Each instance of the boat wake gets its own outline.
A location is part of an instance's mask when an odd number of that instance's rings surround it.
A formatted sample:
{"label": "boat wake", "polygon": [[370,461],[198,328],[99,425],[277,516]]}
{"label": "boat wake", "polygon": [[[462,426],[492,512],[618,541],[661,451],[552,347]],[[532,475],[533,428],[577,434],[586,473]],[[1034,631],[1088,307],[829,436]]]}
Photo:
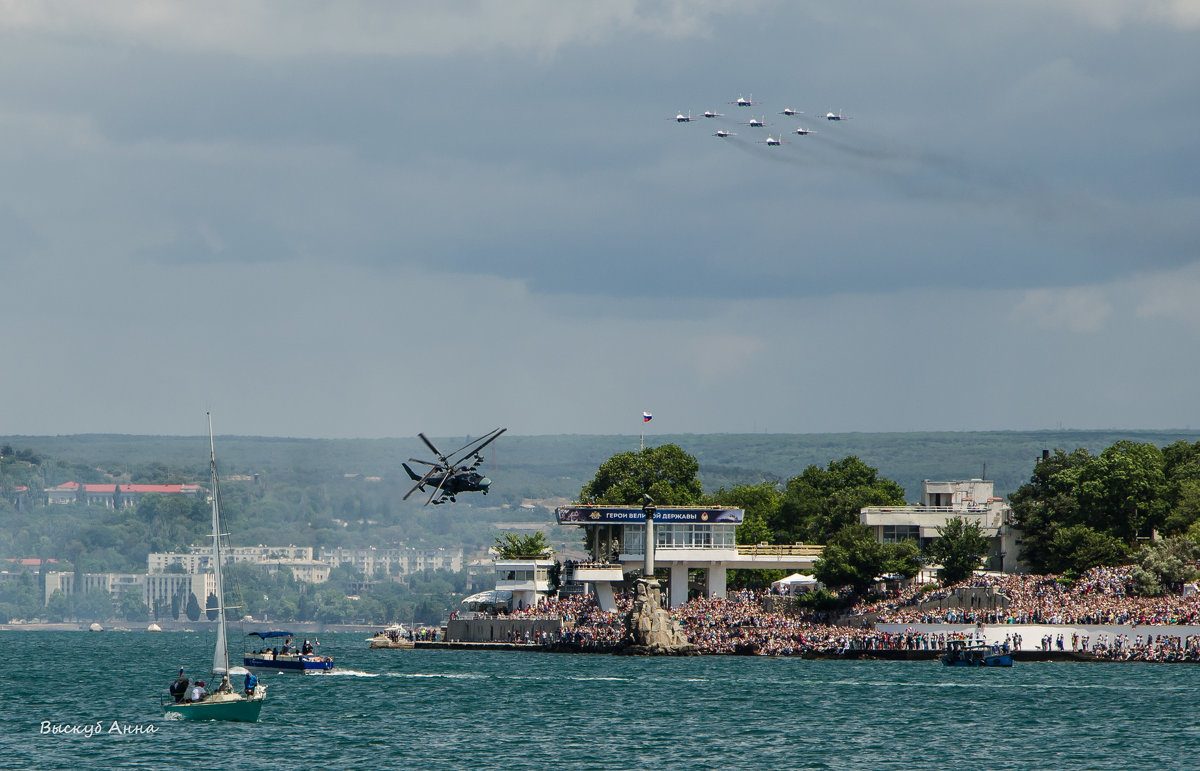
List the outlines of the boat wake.
{"label": "boat wake", "polygon": [[490,677],[490,675],[475,673],[388,673],[388,677],[413,678],[432,678],[455,679],[484,679]]}
{"label": "boat wake", "polygon": [[328,671],[316,671],[309,673],[309,676],[318,677],[331,677],[338,676],[361,677],[378,677],[380,673],[373,673],[354,670],[342,669],[335,669]]}

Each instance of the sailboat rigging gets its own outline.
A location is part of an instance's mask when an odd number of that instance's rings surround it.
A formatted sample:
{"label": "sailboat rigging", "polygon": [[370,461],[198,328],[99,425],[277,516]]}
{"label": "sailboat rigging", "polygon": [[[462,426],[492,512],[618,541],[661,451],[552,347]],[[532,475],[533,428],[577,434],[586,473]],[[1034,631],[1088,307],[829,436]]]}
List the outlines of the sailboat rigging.
{"label": "sailboat rigging", "polygon": [[221,532],[220,495],[211,417],[209,412],[210,464],[212,491],[212,523],[214,590],[217,601],[217,631],[212,663],[212,672],[221,684],[213,693],[205,695],[198,701],[185,700],[164,704],[165,711],[189,720],[220,720],[254,722],[258,720],[267,687],[256,683],[241,693],[234,690],[229,680],[230,670],[227,639],[221,538],[229,534]]}

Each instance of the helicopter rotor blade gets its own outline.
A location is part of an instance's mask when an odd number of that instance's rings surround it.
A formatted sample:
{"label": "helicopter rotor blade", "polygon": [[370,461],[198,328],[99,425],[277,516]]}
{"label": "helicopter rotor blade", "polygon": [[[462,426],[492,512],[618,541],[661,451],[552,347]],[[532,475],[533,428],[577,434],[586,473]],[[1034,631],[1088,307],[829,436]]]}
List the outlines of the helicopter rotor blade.
{"label": "helicopter rotor blade", "polygon": [[449,465],[447,458],[447,456],[441,454],[439,450],[433,444],[423,433],[419,433],[418,435],[434,454],[441,460],[444,465]]}
{"label": "helicopter rotor blade", "polygon": [[430,479],[442,467],[438,466],[434,466],[422,476],[410,490],[403,496],[402,500],[407,500],[412,493],[419,489],[423,490],[425,485]]}
{"label": "helicopter rotor blade", "polygon": [[425,505],[427,505],[434,500],[442,490],[443,486],[451,475],[449,472],[442,476],[433,492],[431,494]]}
{"label": "helicopter rotor blade", "polygon": [[466,455],[473,454],[479,458],[482,450],[508,429],[504,428],[498,428],[486,435],[481,442],[477,440],[478,444],[464,446],[460,451],[456,451],[456,454],[473,446],[473,450],[467,451]]}
{"label": "helicopter rotor blade", "polygon": [[470,442],[459,448],[449,455],[449,457],[463,456],[464,457],[473,453],[478,454],[482,448],[488,445],[507,429],[505,428],[498,428]]}

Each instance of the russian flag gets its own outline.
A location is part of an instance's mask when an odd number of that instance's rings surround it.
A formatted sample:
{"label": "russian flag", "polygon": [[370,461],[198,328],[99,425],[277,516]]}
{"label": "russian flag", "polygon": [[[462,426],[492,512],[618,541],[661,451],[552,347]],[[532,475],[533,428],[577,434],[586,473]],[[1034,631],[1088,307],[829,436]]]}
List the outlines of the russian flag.
{"label": "russian flag", "polygon": [[643,422],[649,422],[652,418],[651,413],[644,411],[642,414]]}

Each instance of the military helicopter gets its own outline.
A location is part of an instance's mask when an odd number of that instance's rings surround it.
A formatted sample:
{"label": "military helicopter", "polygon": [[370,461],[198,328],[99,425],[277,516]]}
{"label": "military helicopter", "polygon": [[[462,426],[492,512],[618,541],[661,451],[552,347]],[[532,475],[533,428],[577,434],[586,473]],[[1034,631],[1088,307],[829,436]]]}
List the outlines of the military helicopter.
{"label": "military helicopter", "polygon": [[[430,440],[422,433],[417,434],[439,460],[434,462],[411,458],[410,462],[431,466],[423,475],[419,475],[406,463],[402,463],[403,468],[416,483],[402,499],[406,500],[417,490],[424,492],[427,485],[432,485],[433,489],[424,505],[439,505],[446,502],[456,502],[456,495],[463,492],[481,492],[486,495],[492,481],[477,470],[482,461],[481,450],[505,432],[507,428],[498,428],[446,455],[442,454]],[[469,456],[472,461],[469,465],[463,463]]]}

